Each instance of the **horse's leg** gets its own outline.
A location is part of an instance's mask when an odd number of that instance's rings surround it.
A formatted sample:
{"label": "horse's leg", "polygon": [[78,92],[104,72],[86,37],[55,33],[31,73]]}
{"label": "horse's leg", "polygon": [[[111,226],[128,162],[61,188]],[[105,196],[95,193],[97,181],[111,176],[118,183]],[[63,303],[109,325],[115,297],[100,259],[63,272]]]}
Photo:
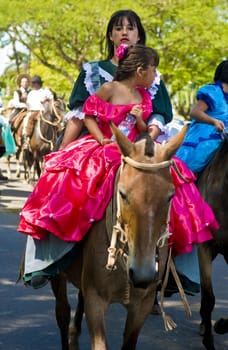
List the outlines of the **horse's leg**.
{"label": "horse's leg", "polygon": [[70,319],[70,306],[68,302],[67,295],[67,282],[65,277],[63,274],[59,274],[51,279],[51,285],[56,301],[55,307],[56,317],[57,323],[60,330],[62,347],[62,350],[69,350],[68,340],[68,336]]}
{"label": "horse's leg", "polygon": [[27,150],[22,149],[22,159],[24,170],[24,180],[28,181],[29,176],[28,169],[28,162],[26,156]]}
{"label": "horse's leg", "polygon": [[84,301],[83,296],[81,290],[79,290],[78,296],[78,300],[76,312],[74,316],[73,324],[70,325],[69,330],[69,350],[75,350],[75,346],[77,350],[78,348],[79,350],[79,345],[78,340],[81,333],[81,328],[82,320],[84,312]]}
{"label": "horse's leg", "polygon": [[91,350],[106,350],[108,349],[106,337],[105,332],[105,315],[108,305],[97,293],[96,290],[90,289],[84,297],[84,303],[85,315],[87,324],[91,339]]}
{"label": "horse's leg", "polygon": [[215,303],[215,298],[213,290],[212,281],[212,260],[213,260],[210,249],[204,244],[203,244],[198,247],[199,265],[200,269],[201,289],[201,305],[200,310],[201,320],[200,329],[200,333],[203,337],[203,344],[207,350],[215,350],[213,337],[212,330],[211,317],[212,313]]}
{"label": "horse's leg", "polygon": [[20,178],[21,172],[21,159],[22,155],[21,153],[21,149],[19,148],[16,153],[16,177],[19,178]]}
{"label": "horse's leg", "polygon": [[34,158],[32,152],[28,149],[23,149],[22,152],[23,152],[23,156],[24,172],[24,177],[25,179],[28,183],[33,185],[34,184],[33,180],[33,176]]}
{"label": "horse's leg", "polygon": [[[128,311],[125,326],[123,344],[120,350],[135,350],[136,348],[138,337],[142,327],[146,319],[150,313],[156,296],[156,291],[148,294],[145,298],[141,299],[141,297],[136,297],[137,303],[132,302],[132,303],[128,308],[127,306]],[[140,304],[138,302],[141,300]]]}
{"label": "horse's leg", "polygon": [[7,174],[8,178],[11,178],[12,176],[11,168],[10,163],[11,157],[9,154],[6,158],[7,170]]}
{"label": "horse's leg", "polygon": [[38,158],[36,158],[35,161],[34,176],[33,181],[34,179],[34,183],[36,179],[35,180],[36,173],[38,178],[39,178],[41,174],[41,171],[40,162]]}

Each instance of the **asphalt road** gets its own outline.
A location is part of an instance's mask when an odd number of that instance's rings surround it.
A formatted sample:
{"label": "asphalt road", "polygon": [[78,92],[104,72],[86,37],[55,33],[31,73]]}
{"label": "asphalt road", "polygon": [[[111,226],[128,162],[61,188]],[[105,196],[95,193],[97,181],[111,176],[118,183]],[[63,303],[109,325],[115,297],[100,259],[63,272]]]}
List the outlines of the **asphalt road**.
{"label": "asphalt road", "polygon": [[[54,299],[49,285],[39,290],[24,287],[23,283],[15,284],[21,257],[25,246],[25,237],[16,231],[19,218],[19,212],[24,202],[32,189],[28,184],[15,178],[14,162],[12,179],[8,183],[0,183],[0,287],[0,350],[61,350],[59,334],[55,319]],[[199,315],[200,295],[188,298],[192,313],[191,319],[187,319],[180,297],[176,295],[165,300],[166,312],[173,318],[177,325],[176,329],[170,332],[164,331],[163,322],[160,316],[149,316],[141,332],[138,343],[137,350],[162,350],[166,349],[173,350],[182,350],[186,349],[203,350],[204,348],[201,344],[201,339],[198,333],[200,320]],[[227,298],[228,280],[227,267],[223,261],[222,257],[218,257],[214,264],[213,271],[214,286],[216,298],[216,306],[213,313],[213,321],[222,316],[228,316],[228,302]],[[109,309],[107,316],[107,334],[110,350],[120,350],[125,317],[125,311],[121,305],[112,305]],[[228,350],[228,335],[215,335],[216,350]],[[82,336],[80,342],[82,350],[90,350],[90,345],[85,321],[83,320]],[[77,291],[69,284],[69,300],[74,310],[76,303]],[[5,160],[0,158],[0,167],[6,175]]]}

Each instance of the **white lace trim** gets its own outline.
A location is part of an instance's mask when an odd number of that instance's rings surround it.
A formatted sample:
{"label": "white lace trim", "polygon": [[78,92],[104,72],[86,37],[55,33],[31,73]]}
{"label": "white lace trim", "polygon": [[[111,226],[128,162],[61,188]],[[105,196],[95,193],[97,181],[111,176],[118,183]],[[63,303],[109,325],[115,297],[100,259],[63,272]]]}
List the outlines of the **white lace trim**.
{"label": "white lace trim", "polygon": [[[88,63],[83,64],[83,68],[85,72],[85,78],[84,83],[86,88],[90,95],[94,94],[96,91],[92,82],[91,77],[94,72],[92,71],[92,67],[91,63],[87,62]],[[98,76],[97,82],[99,82],[99,80],[100,76],[106,80],[108,82],[112,81],[113,80],[113,76],[98,65],[98,63],[94,62],[94,65],[97,64],[98,71],[96,72],[99,73]]]}
{"label": "white lace trim", "polygon": [[162,134],[166,134],[167,133],[167,129],[166,125],[163,125],[162,122],[161,122],[158,120],[155,119],[148,122],[148,127],[151,126],[155,125],[156,126],[160,129],[160,133]]}
{"label": "white lace trim", "polygon": [[83,70],[84,68],[86,75],[85,73],[85,78],[84,83],[86,87],[86,88],[90,95],[92,95],[94,92],[94,90],[92,82],[90,78],[92,74],[92,68],[90,63],[89,62],[84,64],[83,65]]}
{"label": "white lace trim", "polygon": [[160,84],[161,78],[160,80],[161,74],[157,69],[156,71],[156,75],[155,79],[150,87],[149,86],[148,92],[150,93],[152,100],[154,99],[157,92],[158,91],[158,87]]}
{"label": "white lace trim", "polygon": [[113,80],[113,76],[102,68],[100,66],[99,68],[99,72],[100,76],[104,78],[107,82],[109,82]]}
{"label": "white lace trim", "polygon": [[77,107],[79,108],[76,108],[67,112],[65,116],[64,117],[64,121],[67,121],[73,118],[77,118],[81,120],[84,120],[85,114],[81,111],[81,107]]}

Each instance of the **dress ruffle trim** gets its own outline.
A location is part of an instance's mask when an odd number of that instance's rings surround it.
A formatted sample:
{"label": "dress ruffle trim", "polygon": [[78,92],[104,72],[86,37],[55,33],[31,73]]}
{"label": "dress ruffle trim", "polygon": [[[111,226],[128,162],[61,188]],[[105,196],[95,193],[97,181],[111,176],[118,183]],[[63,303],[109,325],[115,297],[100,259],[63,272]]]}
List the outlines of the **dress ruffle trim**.
{"label": "dress ruffle trim", "polygon": [[85,114],[82,112],[81,107],[68,111],[64,117],[64,120],[67,121],[73,118],[78,118],[76,119],[84,120]]}

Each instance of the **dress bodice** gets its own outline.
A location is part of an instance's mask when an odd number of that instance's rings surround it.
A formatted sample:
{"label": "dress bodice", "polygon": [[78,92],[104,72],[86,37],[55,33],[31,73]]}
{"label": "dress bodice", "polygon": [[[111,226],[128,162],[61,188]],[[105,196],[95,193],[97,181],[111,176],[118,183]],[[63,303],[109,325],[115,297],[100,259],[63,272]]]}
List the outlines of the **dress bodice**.
{"label": "dress bodice", "polygon": [[[106,137],[111,137],[112,133],[108,123],[111,121],[117,126],[125,119],[127,115],[135,105],[141,105],[143,111],[142,118],[145,122],[149,117],[152,110],[152,104],[151,99],[149,93],[144,89],[139,87],[137,88],[140,93],[142,97],[141,103],[124,105],[117,104],[113,104],[109,102],[105,101],[100,98],[95,94],[89,97],[86,101],[83,107],[83,112],[87,115],[96,117],[99,127]],[[138,133],[137,127],[135,126],[129,136],[132,141]]]}

